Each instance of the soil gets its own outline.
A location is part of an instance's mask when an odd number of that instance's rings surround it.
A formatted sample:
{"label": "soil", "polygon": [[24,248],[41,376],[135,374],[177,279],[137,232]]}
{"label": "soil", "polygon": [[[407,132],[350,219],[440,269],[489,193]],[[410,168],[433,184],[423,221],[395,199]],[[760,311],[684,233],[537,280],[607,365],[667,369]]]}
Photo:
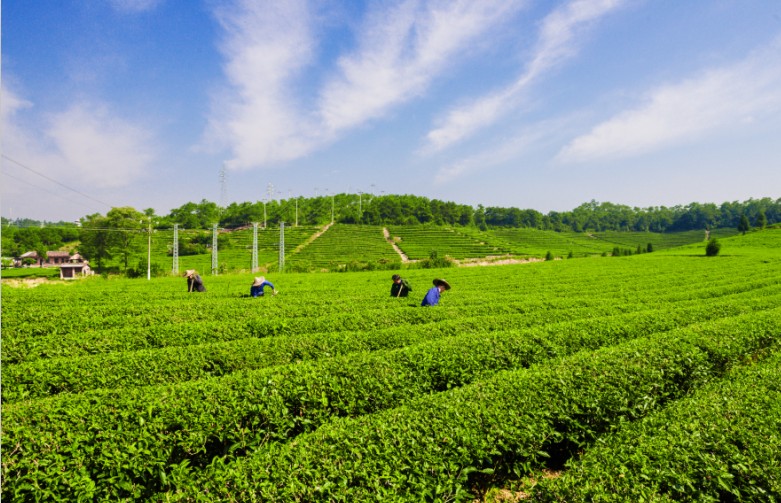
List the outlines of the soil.
{"label": "soil", "polygon": [[52,283],[46,278],[42,278],[12,278],[2,279],[2,283],[4,286],[15,287],[21,287],[32,288],[40,285],[46,283]]}
{"label": "soil", "polygon": [[457,262],[460,267],[483,266],[503,265],[512,264],[520,264],[544,261],[544,259],[532,257],[528,258],[497,258],[485,257],[487,258],[470,259],[466,259],[458,261]]}

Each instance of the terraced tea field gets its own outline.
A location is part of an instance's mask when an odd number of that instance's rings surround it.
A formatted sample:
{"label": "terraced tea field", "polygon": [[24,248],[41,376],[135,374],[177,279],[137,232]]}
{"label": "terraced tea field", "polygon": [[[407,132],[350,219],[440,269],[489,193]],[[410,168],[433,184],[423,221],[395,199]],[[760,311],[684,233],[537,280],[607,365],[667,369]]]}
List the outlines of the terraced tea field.
{"label": "terraced tea field", "polygon": [[[720,256],[705,258],[702,244],[628,257],[595,257],[506,266],[401,271],[414,288],[407,300],[389,297],[391,271],[335,274],[268,274],[280,295],[248,298],[252,274],[203,276],[208,292],[188,295],[183,278],[136,280],[92,278],[81,282],[46,284],[32,288],[2,286],[2,501],[459,501],[490,500],[498,490],[532,501],[637,501],[646,500],[775,501],[781,500],[781,350],[781,230],[724,238]],[[417,307],[434,277],[445,277],[453,287],[435,308]]]}
{"label": "terraced tea field", "polygon": [[[691,244],[703,244],[703,232],[655,233],[632,232],[594,233],[557,232],[532,229],[496,229],[481,231],[475,227],[453,227],[429,225],[392,226],[335,224],[330,226],[286,226],[284,234],[285,267],[288,272],[327,272],[392,268],[403,260],[390,242],[394,242],[411,262],[429,258],[434,251],[438,256],[461,260],[473,260],[487,257],[542,258],[549,252],[558,257],[583,257],[610,254],[615,247],[634,250],[639,246],[645,250],[650,242],[655,251]],[[221,273],[250,272],[252,264],[253,230],[249,229],[219,230],[218,269]],[[212,231],[185,229],[177,233],[180,246],[179,270],[194,269],[209,274],[212,267]],[[280,228],[258,228],[258,265],[264,271],[277,271],[280,246]],[[173,230],[154,230],[151,241],[151,262],[163,274],[172,271]],[[146,232],[137,236],[127,264],[143,273],[146,269]],[[713,232],[713,237],[726,237],[737,232],[730,229],[721,229]],[[104,264],[122,270],[122,257],[115,257]],[[24,275],[30,275],[30,270],[18,271]]]}

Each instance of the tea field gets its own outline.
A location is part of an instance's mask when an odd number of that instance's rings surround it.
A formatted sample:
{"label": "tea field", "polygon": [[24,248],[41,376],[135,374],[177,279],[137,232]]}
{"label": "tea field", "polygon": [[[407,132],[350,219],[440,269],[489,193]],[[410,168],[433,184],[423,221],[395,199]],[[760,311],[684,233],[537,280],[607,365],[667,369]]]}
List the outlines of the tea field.
{"label": "tea field", "polygon": [[[336,274],[268,273],[280,294],[249,298],[252,274],[203,275],[207,292],[188,294],[184,278],[123,279],[95,277],[75,282],[48,282],[35,287],[2,285],[2,501],[448,501],[781,501],[781,229],[723,238],[720,256],[705,257],[702,243],[633,256],[580,258],[504,266],[400,270],[414,288],[409,298],[390,298],[390,270]],[[434,277],[445,277],[453,287],[435,308],[418,307]],[[469,241],[466,235],[448,242],[468,257],[473,246],[502,247],[501,242]],[[370,232],[371,253],[384,258],[382,232]],[[426,236],[406,233],[399,243],[421,243]],[[313,251],[302,259],[314,264],[327,260]]]}

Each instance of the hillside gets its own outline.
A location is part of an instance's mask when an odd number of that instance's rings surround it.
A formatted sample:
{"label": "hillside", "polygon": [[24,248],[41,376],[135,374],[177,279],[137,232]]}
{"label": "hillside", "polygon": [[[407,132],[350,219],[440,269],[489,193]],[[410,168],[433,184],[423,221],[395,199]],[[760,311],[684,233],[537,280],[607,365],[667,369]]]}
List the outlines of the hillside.
{"label": "hillside", "polygon": [[[639,246],[645,251],[649,242],[656,252],[688,244],[704,247],[703,233],[690,231],[678,233],[623,232],[619,233],[584,233],[545,231],[533,229],[498,229],[482,231],[476,228],[426,225],[418,226],[381,226],[336,224],[332,226],[285,227],[285,271],[290,272],[331,272],[349,270],[414,267],[415,262],[427,258],[434,252],[439,256],[459,260],[492,257],[543,259],[549,251],[556,257],[586,257],[611,253],[616,246],[635,251]],[[252,262],[252,228],[232,231],[219,231],[218,268],[219,273],[250,271]],[[187,231],[179,233],[180,251],[179,270],[194,269],[206,274],[210,274],[212,261],[211,249],[212,233],[207,231]],[[279,256],[280,229],[269,228],[258,230],[258,264],[262,272],[277,271]],[[160,274],[170,273],[173,267],[171,252],[173,241],[173,231],[155,231],[152,240],[152,262],[154,270]],[[137,245],[129,260],[130,264],[145,276],[146,248],[143,236],[139,236]],[[402,259],[389,241],[384,238],[384,230],[388,231],[390,238],[409,259],[409,263],[402,265]],[[734,230],[724,229],[714,232],[714,236],[727,236],[735,234]],[[116,257],[106,265],[121,270],[121,261]],[[188,249],[203,253],[186,254]]]}
{"label": "hillside", "polygon": [[[337,274],[268,274],[281,294],[262,298],[247,297],[252,273],[205,276],[206,294],[187,294],[183,278],[155,278],[150,282],[119,278],[47,283],[30,289],[2,286],[3,436],[3,500],[267,501],[474,500],[497,491],[533,495],[534,501],[587,501],[609,497],[635,502],[655,495],[670,500],[724,500],[725,491],[753,502],[781,495],[777,425],[781,418],[779,333],[781,328],[781,229],[724,238],[721,256],[702,257],[701,245],[620,258],[600,257],[494,267],[404,271],[414,291],[409,299],[389,298],[390,274],[386,270]],[[417,307],[434,277],[445,277],[453,287],[435,308]]]}

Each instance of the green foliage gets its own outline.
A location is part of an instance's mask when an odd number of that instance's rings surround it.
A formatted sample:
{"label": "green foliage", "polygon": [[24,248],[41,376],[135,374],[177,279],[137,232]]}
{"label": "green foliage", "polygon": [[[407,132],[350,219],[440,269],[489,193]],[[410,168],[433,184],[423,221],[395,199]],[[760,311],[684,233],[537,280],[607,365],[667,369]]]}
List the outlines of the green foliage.
{"label": "green foliage", "polygon": [[[764,367],[763,358],[776,352],[781,327],[778,230],[730,238],[730,254],[714,261],[656,253],[625,260],[588,259],[495,267],[453,268],[446,276],[454,287],[438,310],[417,308],[418,300],[389,299],[390,272],[378,271],[337,274],[282,274],[268,277],[282,294],[254,300],[246,296],[254,274],[205,276],[208,293],[188,296],[183,278],[88,280],[26,289],[3,285],[3,487],[3,500],[308,501],[472,501],[485,491],[566,463],[570,470],[550,492],[552,500],[584,501],[597,499],[639,501],[655,495],[673,500],[761,500],[760,493],[778,491],[777,441],[770,437],[777,427],[778,364]],[[432,270],[407,269],[404,275],[421,295],[436,276]],[[659,465],[646,459],[658,451]]]}
{"label": "green foliage", "polygon": [[710,240],[706,246],[706,256],[711,257],[717,256],[721,249],[721,243],[715,238]]}
{"label": "green foliage", "polygon": [[777,435],[781,417],[781,354],[777,350],[771,358],[752,367],[735,369],[730,375],[638,423],[624,425],[617,433],[587,452],[583,458],[572,464],[561,478],[543,480],[533,491],[533,501],[644,501],[655,499],[674,501],[771,501],[779,492],[781,437]]}
{"label": "green foliage", "polygon": [[737,227],[738,231],[744,234],[748,231],[750,230],[750,224],[748,219],[746,215],[744,214],[745,215],[741,215],[739,223]]}
{"label": "green foliage", "polygon": [[760,211],[757,217],[756,221],[756,225],[759,229],[763,230],[767,227],[767,223],[768,223],[766,215],[764,211]]}
{"label": "green foliage", "polygon": [[551,251],[547,251],[545,258],[546,261],[550,261],[554,260],[554,256]]}
{"label": "green foliage", "polygon": [[428,258],[419,261],[414,265],[416,268],[431,269],[447,268],[452,267],[455,265],[454,261],[446,255],[444,256],[439,256],[438,250],[430,250]]}

